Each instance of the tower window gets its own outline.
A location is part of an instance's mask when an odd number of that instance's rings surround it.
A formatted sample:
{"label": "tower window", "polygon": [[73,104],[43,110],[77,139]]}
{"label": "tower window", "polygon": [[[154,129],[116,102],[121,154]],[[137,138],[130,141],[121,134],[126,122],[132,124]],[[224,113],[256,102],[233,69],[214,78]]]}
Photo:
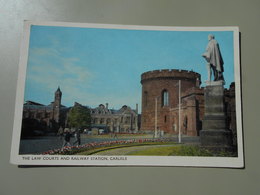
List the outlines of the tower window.
{"label": "tower window", "polygon": [[167,90],[163,90],[162,93],[162,106],[168,106],[169,104],[169,94]]}

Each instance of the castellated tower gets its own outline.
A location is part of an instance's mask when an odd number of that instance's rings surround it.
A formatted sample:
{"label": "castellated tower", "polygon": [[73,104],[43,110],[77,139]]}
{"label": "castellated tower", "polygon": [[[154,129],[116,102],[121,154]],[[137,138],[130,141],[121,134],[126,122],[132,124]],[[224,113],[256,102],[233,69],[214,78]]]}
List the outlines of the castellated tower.
{"label": "castellated tower", "polygon": [[53,105],[53,118],[55,121],[55,122],[59,123],[60,121],[60,113],[61,103],[62,93],[60,89],[60,87],[58,87],[57,91],[56,89]]}
{"label": "castellated tower", "polygon": [[[184,97],[184,92],[188,91],[192,89],[200,89],[201,78],[200,74],[191,71],[181,70],[157,70],[146,72],[141,75],[142,93],[142,100],[141,123],[141,131],[149,131],[162,130],[167,133],[172,133],[177,134],[179,117],[178,113],[179,109],[179,83],[181,83],[181,92],[180,96]],[[194,130],[194,132],[187,133],[187,131],[184,133],[191,135],[197,135],[196,129],[197,124],[191,124],[196,122],[197,117],[195,113],[197,109],[195,104],[191,104],[192,110],[185,114],[187,106],[185,112],[184,111],[183,97],[182,98],[181,111],[182,109],[181,120],[181,125],[185,127],[185,120],[189,121],[190,128],[191,131]]]}

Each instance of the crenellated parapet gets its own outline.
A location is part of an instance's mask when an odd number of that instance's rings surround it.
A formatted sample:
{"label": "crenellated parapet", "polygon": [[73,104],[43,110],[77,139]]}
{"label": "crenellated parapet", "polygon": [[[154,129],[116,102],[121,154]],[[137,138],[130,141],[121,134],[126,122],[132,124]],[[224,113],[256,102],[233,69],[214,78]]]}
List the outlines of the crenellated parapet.
{"label": "crenellated parapet", "polygon": [[152,80],[168,79],[175,80],[186,80],[197,81],[198,84],[202,83],[201,82],[201,75],[198,73],[191,71],[184,70],[170,69],[164,69],[160,70],[155,70],[146,72],[141,75],[141,82],[142,84],[147,81]]}

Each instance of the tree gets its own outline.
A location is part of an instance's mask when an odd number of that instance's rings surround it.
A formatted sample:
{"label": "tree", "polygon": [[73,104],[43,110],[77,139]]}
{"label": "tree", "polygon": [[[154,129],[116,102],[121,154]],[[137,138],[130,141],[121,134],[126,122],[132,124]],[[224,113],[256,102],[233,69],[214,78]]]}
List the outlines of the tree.
{"label": "tree", "polygon": [[68,125],[73,128],[76,128],[81,129],[90,127],[91,123],[91,118],[90,109],[88,107],[84,106],[80,105],[82,104],[75,103],[73,107],[70,110],[68,114]]}

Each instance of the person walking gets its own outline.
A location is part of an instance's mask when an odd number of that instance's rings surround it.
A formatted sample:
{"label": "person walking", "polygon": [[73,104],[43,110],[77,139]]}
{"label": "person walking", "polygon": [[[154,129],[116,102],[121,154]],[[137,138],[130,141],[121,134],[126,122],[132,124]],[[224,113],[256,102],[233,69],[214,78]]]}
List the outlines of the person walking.
{"label": "person walking", "polygon": [[69,129],[67,128],[65,128],[64,133],[64,142],[63,147],[67,146],[71,146],[70,142],[71,134]]}
{"label": "person walking", "polygon": [[73,144],[74,146],[77,142],[77,146],[81,145],[81,139],[80,134],[80,130],[76,130],[75,135],[76,140]]}
{"label": "person walking", "polygon": [[57,135],[61,141],[63,137],[63,129],[60,125],[60,127],[58,131]]}

